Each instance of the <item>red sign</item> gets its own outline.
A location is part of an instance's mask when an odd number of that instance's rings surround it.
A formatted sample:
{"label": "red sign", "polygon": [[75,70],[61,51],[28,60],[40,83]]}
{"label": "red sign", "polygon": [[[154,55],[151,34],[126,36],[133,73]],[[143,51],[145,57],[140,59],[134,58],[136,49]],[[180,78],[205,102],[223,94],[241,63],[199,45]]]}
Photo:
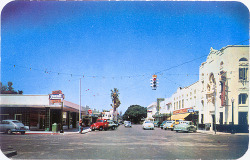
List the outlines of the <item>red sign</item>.
{"label": "red sign", "polygon": [[52,91],[52,94],[62,94],[62,91],[60,90],[55,90],[57,91]]}
{"label": "red sign", "polygon": [[226,95],[225,94],[225,89],[226,85],[225,87],[225,82],[222,82],[221,86],[222,84],[222,89],[220,97],[221,99],[221,106],[225,106],[225,101],[226,103],[225,98]]}
{"label": "red sign", "polygon": [[88,111],[89,114],[92,114],[92,110],[90,108]]}
{"label": "red sign", "polygon": [[187,108],[173,111],[173,114],[188,113],[188,109],[192,109],[192,107],[189,108]]}
{"label": "red sign", "polygon": [[64,100],[64,93],[63,95],[61,90],[55,90],[57,91],[52,91],[52,94],[49,95],[50,104],[61,103],[62,101],[63,98]]}

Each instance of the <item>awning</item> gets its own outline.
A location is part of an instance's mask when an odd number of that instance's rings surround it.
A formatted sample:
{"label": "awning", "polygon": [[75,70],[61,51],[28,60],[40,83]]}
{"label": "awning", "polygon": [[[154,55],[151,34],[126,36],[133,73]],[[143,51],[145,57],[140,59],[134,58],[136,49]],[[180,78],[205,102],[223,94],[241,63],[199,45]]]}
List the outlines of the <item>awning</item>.
{"label": "awning", "polygon": [[175,120],[182,119],[184,120],[190,113],[182,113],[184,114],[179,114],[173,115],[171,116],[171,120]]}

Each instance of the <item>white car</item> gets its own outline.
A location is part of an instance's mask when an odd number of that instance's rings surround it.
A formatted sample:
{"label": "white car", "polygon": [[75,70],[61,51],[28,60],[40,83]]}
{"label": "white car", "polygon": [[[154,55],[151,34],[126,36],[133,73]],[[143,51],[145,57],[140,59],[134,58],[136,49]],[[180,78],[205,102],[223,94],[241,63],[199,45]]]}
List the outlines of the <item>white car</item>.
{"label": "white car", "polygon": [[132,127],[131,122],[129,121],[124,121],[124,126],[127,127]]}
{"label": "white car", "polygon": [[153,122],[149,121],[144,121],[144,124],[143,122],[142,126],[145,131],[145,129],[149,129],[152,130],[150,129],[154,130],[154,126]]}

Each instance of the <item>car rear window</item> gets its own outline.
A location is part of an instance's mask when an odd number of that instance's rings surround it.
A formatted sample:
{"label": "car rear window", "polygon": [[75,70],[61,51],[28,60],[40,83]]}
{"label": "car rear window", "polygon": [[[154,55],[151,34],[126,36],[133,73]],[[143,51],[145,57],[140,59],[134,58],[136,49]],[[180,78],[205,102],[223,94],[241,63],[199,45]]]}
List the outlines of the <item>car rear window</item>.
{"label": "car rear window", "polygon": [[19,121],[11,121],[14,123],[22,123]]}

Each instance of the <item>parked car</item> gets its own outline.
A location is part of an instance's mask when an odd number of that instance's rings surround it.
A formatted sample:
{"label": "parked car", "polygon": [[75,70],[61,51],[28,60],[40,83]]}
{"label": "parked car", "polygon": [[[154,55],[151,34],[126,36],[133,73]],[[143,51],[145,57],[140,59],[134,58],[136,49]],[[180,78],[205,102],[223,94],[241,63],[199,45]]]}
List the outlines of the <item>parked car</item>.
{"label": "parked car", "polygon": [[160,126],[161,129],[163,129],[163,127],[167,121],[163,121]]}
{"label": "parked car", "polygon": [[17,120],[2,120],[0,123],[0,131],[3,132],[7,133],[8,134],[12,134],[14,132],[20,132],[21,134],[25,134],[26,131],[29,130],[28,126],[24,126],[24,124]]}
{"label": "parked car", "polygon": [[176,122],[174,121],[166,121],[166,122],[163,127],[163,129],[167,130],[168,129],[174,130],[173,129],[173,124]]}
{"label": "parked car", "polygon": [[107,120],[108,124],[108,128],[114,130],[118,127],[118,124],[111,120]]}
{"label": "parked car", "polygon": [[174,126],[174,130],[177,132],[181,131],[186,132],[190,132],[191,131],[196,132],[197,130],[196,126],[193,125],[191,121],[182,121],[181,123]]}
{"label": "parked car", "polygon": [[129,121],[124,121],[124,126],[127,127],[132,127],[131,122]]}
{"label": "parked car", "polygon": [[183,122],[185,120],[181,119],[177,119],[172,121],[174,121],[174,123],[168,128],[172,129],[170,130],[173,131],[175,126],[176,125],[177,125]]}
{"label": "parked car", "polygon": [[144,130],[147,129],[151,129],[149,130],[153,129],[152,130],[154,129],[154,125],[153,122],[149,121],[144,121],[144,124],[143,122],[142,126]]}
{"label": "parked car", "polygon": [[153,122],[154,126],[155,127],[159,127],[161,123],[159,121],[155,121]]}
{"label": "parked car", "polygon": [[98,130],[101,131],[104,129],[105,131],[108,130],[108,123],[106,119],[98,119],[97,122],[91,125],[90,128],[92,131]]}

